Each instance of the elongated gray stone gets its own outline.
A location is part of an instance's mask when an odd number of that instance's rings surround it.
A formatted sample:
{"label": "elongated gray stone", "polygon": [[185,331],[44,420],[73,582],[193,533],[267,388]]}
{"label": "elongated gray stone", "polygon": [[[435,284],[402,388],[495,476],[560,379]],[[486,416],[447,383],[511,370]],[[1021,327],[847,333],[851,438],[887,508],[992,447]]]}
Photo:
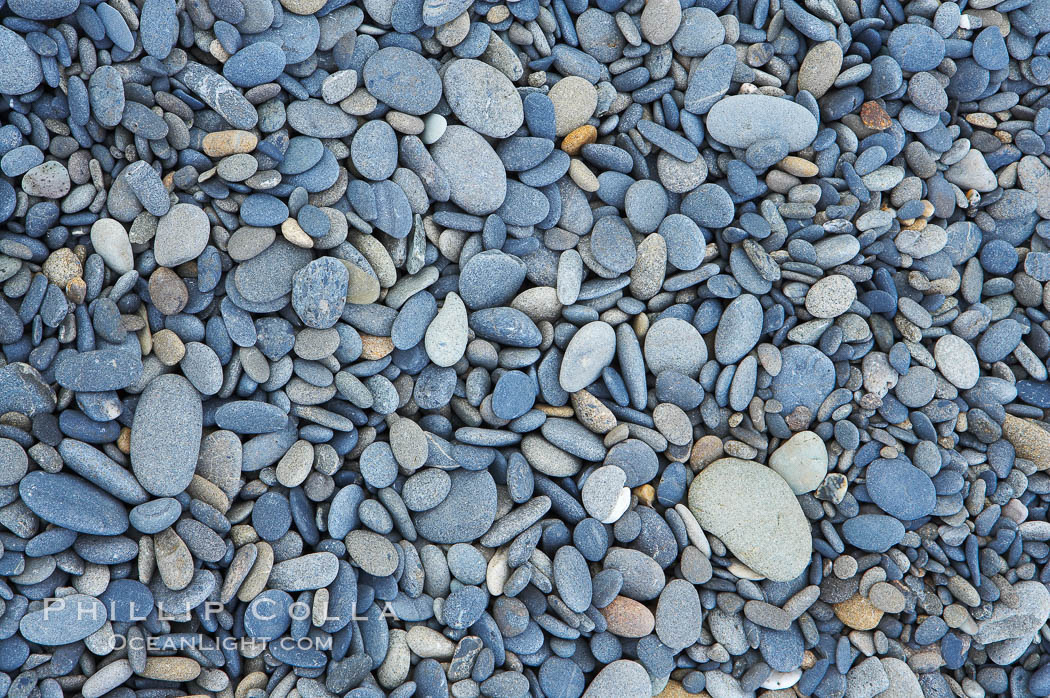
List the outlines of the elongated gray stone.
{"label": "elongated gray stone", "polygon": [[117,499],[80,477],[66,473],[49,473],[37,470],[26,475],[19,484],[19,495],[27,507],[43,520],[82,533],[104,536],[118,535],[127,530],[129,523],[124,507]]}
{"label": "elongated gray stone", "polygon": [[184,491],[192,479],[200,447],[202,428],[202,408],[199,394],[189,381],[181,375],[167,374],[156,377],[141,395],[132,424],[130,458],[135,475],[146,490],[156,496],[174,496]]}
{"label": "elongated gray stone", "polygon": [[195,62],[189,62],[178,74],[178,78],[193,92],[220,115],[234,128],[244,130],[252,129],[258,122],[258,115],[253,105],[227,80],[217,73]]}

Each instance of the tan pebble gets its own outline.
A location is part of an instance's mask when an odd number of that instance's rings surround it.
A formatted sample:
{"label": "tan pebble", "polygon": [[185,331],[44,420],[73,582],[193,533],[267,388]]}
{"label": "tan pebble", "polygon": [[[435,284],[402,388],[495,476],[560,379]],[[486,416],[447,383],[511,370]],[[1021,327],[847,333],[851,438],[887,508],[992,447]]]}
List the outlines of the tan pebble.
{"label": "tan pebble", "polygon": [[68,248],[60,248],[50,254],[42,266],[41,270],[50,281],[60,287],[64,287],[75,278],[81,276],[83,272],[82,264],[73,251]]}
{"label": "tan pebble", "polygon": [[253,527],[247,524],[239,524],[231,527],[230,538],[236,548],[237,547],[251,543],[257,543],[260,539],[257,533]]}
{"label": "tan pebble", "polygon": [[975,112],[966,115],[965,120],[972,125],[984,128],[993,129],[998,125],[996,119],[989,114],[980,112]]}
{"label": "tan pebble", "polygon": [[705,691],[701,691],[698,693],[690,693],[685,690],[680,682],[673,680],[669,680],[664,688],[655,698],[710,698],[710,694]]}
{"label": "tan pebble", "polygon": [[486,14],[486,22],[498,24],[506,19],[510,16],[510,10],[504,5],[498,5],[489,9],[489,10]]}
{"label": "tan pebble", "polygon": [[312,249],[314,245],[314,241],[302,228],[294,218],[287,218],[281,225],[282,236],[289,242],[298,247],[306,249]]}
{"label": "tan pebble", "polygon": [[258,553],[255,563],[237,593],[237,598],[242,601],[249,602],[265,589],[274,563],[274,554],[273,549],[268,543],[260,541],[256,543]]}
{"label": "tan pebble", "polygon": [[174,366],[182,360],[186,352],[184,342],[171,329],[163,329],[152,336],[153,346],[153,352],[164,365],[169,367]]}
{"label": "tan pebble", "polygon": [[566,135],[562,141],[560,148],[565,152],[571,156],[575,156],[579,154],[583,146],[587,144],[595,143],[597,139],[597,130],[593,125],[585,124],[573,130]]}
{"label": "tan pebble", "polygon": [[246,698],[249,691],[264,689],[268,682],[268,677],[263,671],[254,671],[241,679],[236,688],[234,694],[234,698]]}
{"label": "tan pebble", "polygon": [[183,682],[192,681],[200,675],[201,669],[200,664],[191,658],[178,656],[162,657],[147,657],[145,669],[138,674],[143,677],[163,681]]}
{"label": "tan pebble", "polygon": [[877,608],[868,600],[858,594],[845,601],[834,605],[834,612],[837,618],[847,626],[856,630],[870,630],[875,628],[882,619],[883,612]]}
{"label": "tan pebble", "polygon": [[126,455],[130,453],[130,428],[123,426],[117,440],[117,446],[120,451]]}
{"label": "tan pebble", "polygon": [[355,264],[347,260],[340,260],[349,271],[350,277],[346,298],[346,303],[367,305],[376,301],[380,294],[380,284],[378,278]]}
{"label": "tan pebble", "polygon": [[573,158],[570,162],[568,173],[573,182],[585,192],[596,192],[599,187],[599,180],[581,159]]}
{"label": "tan pebble", "polygon": [[895,614],[903,612],[906,606],[906,599],[903,593],[895,586],[886,582],[876,582],[870,589],[868,595],[868,599],[874,607],[884,612]]}
{"label": "tan pebble", "polygon": [[368,114],[375,109],[378,103],[375,97],[368,93],[363,87],[360,87],[349,96],[340,102],[339,106],[341,110],[348,114],[358,116],[363,116]]}
{"label": "tan pebble", "polygon": [[281,5],[287,10],[296,14],[305,15],[312,15],[323,7],[327,0],[281,0]]}
{"label": "tan pebble", "polygon": [[234,598],[258,557],[258,548],[253,544],[247,544],[238,548],[228,569],[220,591],[220,602],[225,604]]}
{"label": "tan pebble", "polygon": [[1050,468],[1050,433],[1030,420],[1007,414],[1003,422],[1003,437],[1014,446],[1017,457],[1032,461],[1038,470],[1045,470]]}
{"label": "tan pebble", "polygon": [[564,406],[554,406],[543,404],[536,404],[534,408],[551,417],[572,418],[575,413],[572,407]]}
{"label": "tan pebble", "polygon": [[362,342],[362,349],[361,358],[365,360],[376,360],[384,358],[392,352],[394,347],[391,337],[379,337],[365,334],[361,334]]}
{"label": "tan pebble", "polygon": [[792,175],[799,177],[815,177],[819,172],[817,165],[810,161],[797,156],[786,156],[779,164],[780,168]]}
{"label": "tan pebble", "polygon": [[644,605],[637,601],[623,596],[618,596],[600,611],[607,621],[609,632],[620,637],[641,638],[652,632],[655,626],[655,619],[652,612]]}
{"label": "tan pebble", "polygon": [[585,390],[580,390],[570,396],[574,411],[579,421],[591,431],[600,434],[607,434],[617,426],[617,420],[609,408],[594,396]]}
{"label": "tan pebble", "polygon": [[423,132],[424,128],[424,122],[420,117],[396,111],[391,111],[386,114],[384,118],[391,127],[399,133],[413,135],[417,135]]}
{"label": "tan pebble", "polygon": [[229,498],[221,488],[207,479],[195,473],[187,487],[187,491],[192,497],[201,501],[213,507],[221,513],[225,514],[230,509],[230,502]]}
{"label": "tan pebble", "polygon": [[648,484],[644,484],[631,490],[633,494],[638,497],[639,502],[647,506],[651,506],[655,498],[655,488]]}

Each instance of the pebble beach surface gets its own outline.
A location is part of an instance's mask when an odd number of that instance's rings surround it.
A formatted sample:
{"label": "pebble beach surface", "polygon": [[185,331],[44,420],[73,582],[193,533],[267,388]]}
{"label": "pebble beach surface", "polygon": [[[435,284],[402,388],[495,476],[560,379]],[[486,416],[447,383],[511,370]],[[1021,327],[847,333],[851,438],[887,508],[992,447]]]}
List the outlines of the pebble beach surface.
{"label": "pebble beach surface", "polygon": [[23,698],[338,698],[1040,698],[1050,688],[1050,0],[24,0],[0,0],[0,697]]}

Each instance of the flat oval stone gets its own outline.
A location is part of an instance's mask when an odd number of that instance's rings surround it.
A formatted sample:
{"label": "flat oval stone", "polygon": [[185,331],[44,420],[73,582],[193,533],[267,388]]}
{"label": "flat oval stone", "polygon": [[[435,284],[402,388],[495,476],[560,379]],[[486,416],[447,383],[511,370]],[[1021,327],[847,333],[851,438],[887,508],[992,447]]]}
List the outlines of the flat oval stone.
{"label": "flat oval stone", "polygon": [[313,99],[292,102],[287,109],[287,120],[289,125],[301,134],[318,138],[343,138],[352,134],[358,126],[357,118],[348,114],[335,105],[330,105],[320,100]]}
{"label": "flat oval stone", "polygon": [[707,346],[699,332],[689,323],[674,317],[666,317],[658,320],[651,326],[645,337],[644,352],[646,366],[654,375],[670,369],[691,377],[696,376],[708,357]]}
{"label": "flat oval stone", "polygon": [[784,405],[782,414],[788,414],[799,406],[805,406],[814,414],[835,386],[835,369],[830,359],[814,347],[803,345],[791,345],[781,351],[781,371],[772,381],[773,396]]}
{"label": "flat oval stone", "polygon": [[702,607],[696,587],[684,579],[674,579],[669,582],[660,595],[655,614],[655,630],[658,638],[668,647],[676,651],[684,649],[694,644],[699,638],[702,628]]}
{"label": "flat oval stone", "polygon": [[811,113],[799,104],[781,98],[758,94],[727,96],[716,103],[707,114],[706,123],[709,134],[720,142],[730,147],[745,148],[757,142],[773,139],[783,139],[792,151],[802,150],[813,141],[817,133],[817,122]]}
{"label": "flat oval stone", "polygon": [[363,68],[363,76],[365,87],[371,95],[395,109],[418,116],[425,114],[434,109],[442,95],[441,80],[433,66],[422,56],[405,48],[390,46],[379,50],[368,59]]}
{"label": "flat oval stone", "polygon": [[215,413],[215,423],[221,428],[240,434],[261,434],[279,431],[288,424],[288,415],[277,406],[262,402],[250,400],[241,400],[224,403]]}
{"label": "flat oval stone", "polygon": [[165,497],[151,500],[132,508],[129,514],[130,523],[138,531],[148,534],[156,534],[174,524],[182,512],[182,505],[175,498]]}
{"label": "flat oval stone", "polygon": [[83,640],[101,628],[107,622],[107,612],[104,604],[97,598],[83,594],[69,594],[71,595],[50,600],[44,609],[28,613],[19,620],[19,630],[23,638],[30,642],[47,646],[65,645]]}
{"label": "flat oval stone", "polygon": [[462,268],[459,275],[459,294],[465,304],[472,309],[506,305],[512,300],[525,279],[527,268],[520,258],[497,250],[485,250],[473,256]]}
{"label": "flat oval stone", "polygon": [[744,357],[757,344],[762,332],[764,312],[758,298],[749,294],[742,294],[732,301],[727,307],[719,321],[714,344],[715,358],[723,365],[734,364]]}
{"label": "flat oval stone", "polygon": [[463,124],[484,135],[496,138],[507,138],[520,128],[524,120],[522,100],[510,79],[497,69],[482,61],[471,59],[460,59],[445,65],[443,79],[444,95],[451,109]]}
{"label": "flat oval stone", "polygon": [[354,135],[351,145],[351,158],[355,168],[365,178],[376,181],[387,179],[393,174],[397,164],[397,139],[393,128],[384,121],[376,120],[364,124]]}
{"label": "flat oval stone", "polygon": [[226,61],[223,67],[223,75],[234,85],[244,88],[252,87],[274,81],[281,75],[284,70],[286,62],[285,52],[278,44],[267,41],[261,41],[249,45],[238,51]]}
{"label": "flat oval stone", "polygon": [[515,419],[527,413],[534,406],[536,394],[534,382],[526,374],[519,371],[508,371],[499,378],[492,393],[492,409],[494,414],[501,419]]}
{"label": "flat oval stone", "polygon": [[91,75],[88,83],[90,103],[92,114],[100,124],[109,128],[115,127],[121,121],[125,106],[125,92],[124,85],[118,70],[112,66],[104,65],[98,67]]}
{"label": "flat oval stone", "polygon": [[902,540],[905,534],[905,527],[900,521],[893,517],[880,514],[861,514],[842,523],[842,537],[850,544],[864,551],[881,553],[885,552]]}
{"label": "flat oval stone", "polygon": [[139,36],[144,50],[150,55],[160,60],[164,60],[169,56],[177,41],[179,24],[176,15],[177,10],[175,0],[145,0],[140,16]]}
{"label": "flat oval stone", "polygon": [[199,393],[185,377],[168,373],[154,378],[140,396],[132,424],[130,456],[133,471],[144,489],[158,497],[174,496],[184,491],[191,481],[196,467],[202,432],[202,407]]}
{"label": "flat oval stone", "polygon": [[723,458],[712,463],[699,473],[690,486],[688,498],[690,508],[702,528],[719,537],[736,557],[757,573],[774,581],[790,581],[799,576],[808,566],[813,548],[809,524],[793,492],[784,479],[772,470],[760,464],[735,458]]}
{"label": "flat oval stone", "polygon": [[442,137],[430,146],[430,152],[435,162],[447,173],[455,173],[455,177],[450,177],[451,191],[451,200],[465,211],[477,215],[485,215],[496,211],[504,201],[507,191],[506,172],[501,160],[486,140],[475,131],[465,126],[449,125]]}
{"label": "flat oval stone", "polygon": [[308,554],[278,563],[273,566],[268,584],[273,588],[289,591],[298,591],[325,588],[334,581],[339,571],[339,559],[331,552],[323,551]]}
{"label": "flat oval stone", "polygon": [[878,458],[865,469],[866,487],[868,495],[882,510],[902,521],[911,521],[931,514],[937,503],[936,489],[929,476],[903,459],[888,459]]}
{"label": "flat oval stone", "polygon": [[582,614],[591,605],[592,589],[592,584],[587,561],[575,547],[567,545],[560,547],[554,557],[553,566],[554,582],[559,595],[570,609]]}
{"label": "flat oval stone", "polygon": [[976,354],[970,343],[955,335],[947,334],[938,339],[934,347],[934,357],[936,361],[938,371],[953,385],[961,390],[967,390],[976,386],[979,376],[979,366]]}
{"label": "flat oval stone", "polygon": [[559,382],[564,390],[571,393],[581,390],[595,381],[601,373],[612,361],[616,348],[616,339],[615,332],[609,324],[601,321],[595,321],[585,325],[574,334],[565,350],[559,373]]}
{"label": "flat oval stone", "polygon": [[584,693],[582,698],[606,698],[610,696],[644,696],[647,692],[652,693],[652,688],[649,676],[644,667],[637,662],[624,659],[619,659],[603,667],[594,678]]}
{"label": "flat oval stone", "polygon": [[250,130],[259,122],[259,116],[254,106],[227,80],[213,71],[197,63],[191,61],[178,74],[179,79],[193,92],[212,108],[235,129]]}
{"label": "flat oval stone", "polygon": [[24,477],[19,484],[19,495],[27,507],[43,520],[71,530],[92,535],[111,536],[120,534],[127,530],[129,523],[124,507],[117,499],[82,478],[66,473],[48,473],[44,471],[33,471]]}
{"label": "flat oval stone", "polygon": [[495,520],[496,510],[496,487],[491,475],[486,471],[455,470],[450,473],[451,487],[448,496],[437,506],[412,517],[419,535],[434,544],[450,544],[471,542],[486,532]]}
{"label": "flat oval stone", "polygon": [[180,203],[175,205],[159,219],[154,243],[154,253],[158,264],[165,267],[172,267],[197,258],[208,244],[211,228],[207,215],[202,208],[192,204]]}
{"label": "flat oval stone", "polygon": [[63,355],[55,367],[55,378],[62,387],[79,392],[99,392],[126,388],[139,380],[142,372],[142,363],[139,357],[121,348],[112,348],[83,352],[71,352]]}
{"label": "flat oval stone", "polygon": [[384,537],[374,532],[363,530],[357,530],[349,533],[346,537],[347,554],[354,563],[367,573],[375,577],[383,577],[393,574],[400,560],[393,544]]}
{"label": "flat oval stone", "polygon": [[244,615],[244,631],[247,636],[265,641],[274,640],[285,634],[291,624],[294,599],[285,591],[277,589],[267,589],[254,598],[248,605]]}

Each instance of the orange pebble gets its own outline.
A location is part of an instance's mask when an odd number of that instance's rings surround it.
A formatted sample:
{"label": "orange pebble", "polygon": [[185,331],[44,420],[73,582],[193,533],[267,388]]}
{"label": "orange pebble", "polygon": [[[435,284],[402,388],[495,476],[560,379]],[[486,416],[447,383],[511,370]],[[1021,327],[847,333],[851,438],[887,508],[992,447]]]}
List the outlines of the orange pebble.
{"label": "orange pebble", "polygon": [[563,151],[572,156],[577,156],[584,145],[596,142],[597,136],[597,132],[596,127],[586,124],[575,129],[565,136],[560,147]]}

